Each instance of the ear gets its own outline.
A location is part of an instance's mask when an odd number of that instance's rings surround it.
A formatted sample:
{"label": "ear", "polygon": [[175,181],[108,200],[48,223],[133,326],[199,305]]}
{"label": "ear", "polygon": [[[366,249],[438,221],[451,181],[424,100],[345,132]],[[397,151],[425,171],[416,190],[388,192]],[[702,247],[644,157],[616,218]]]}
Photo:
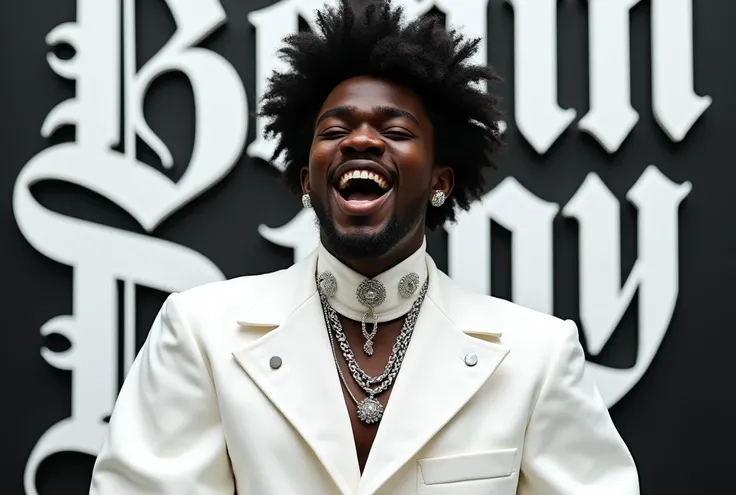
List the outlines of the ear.
{"label": "ear", "polygon": [[452,167],[443,167],[436,165],[434,169],[431,190],[433,191],[440,190],[444,193],[446,197],[449,197],[454,187],[454,173]]}
{"label": "ear", "polygon": [[301,181],[303,194],[308,194],[311,190],[309,178],[309,168],[305,166],[301,170]]}

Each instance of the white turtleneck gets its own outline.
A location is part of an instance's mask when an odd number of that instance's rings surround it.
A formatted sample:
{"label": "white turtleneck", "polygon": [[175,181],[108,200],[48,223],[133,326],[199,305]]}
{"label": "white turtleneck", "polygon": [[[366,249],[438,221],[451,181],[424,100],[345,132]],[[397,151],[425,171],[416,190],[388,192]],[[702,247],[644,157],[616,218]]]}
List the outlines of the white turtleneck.
{"label": "white turtleneck", "polygon": [[[419,295],[428,275],[426,260],[426,238],[419,249],[400,263],[373,278],[384,286],[386,290],[385,301],[374,308],[379,322],[394,320],[408,313],[413,303]],[[337,259],[320,243],[318,248],[317,275],[327,271],[333,275],[337,283],[337,290],[335,295],[329,298],[329,304],[340,314],[353,320],[359,321],[368,308],[360,303],[356,295],[358,287],[367,278],[353,270]],[[402,278],[412,272],[419,276],[419,282],[415,291],[409,298],[403,298],[399,292],[399,284]]]}

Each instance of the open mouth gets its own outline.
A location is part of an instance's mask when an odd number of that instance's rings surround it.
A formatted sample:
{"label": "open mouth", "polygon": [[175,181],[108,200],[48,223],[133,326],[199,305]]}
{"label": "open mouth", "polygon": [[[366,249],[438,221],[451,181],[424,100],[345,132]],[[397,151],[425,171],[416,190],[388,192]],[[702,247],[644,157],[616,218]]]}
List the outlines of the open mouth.
{"label": "open mouth", "polygon": [[336,184],[336,188],[339,195],[348,202],[363,203],[376,201],[389,192],[392,186],[389,179],[375,172],[366,170],[356,169],[348,171],[341,175]]}
{"label": "open mouth", "polygon": [[337,203],[344,212],[352,216],[367,216],[378,212],[391,196],[393,185],[389,178],[378,172],[363,168],[353,168],[343,173],[334,184],[334,190]]}

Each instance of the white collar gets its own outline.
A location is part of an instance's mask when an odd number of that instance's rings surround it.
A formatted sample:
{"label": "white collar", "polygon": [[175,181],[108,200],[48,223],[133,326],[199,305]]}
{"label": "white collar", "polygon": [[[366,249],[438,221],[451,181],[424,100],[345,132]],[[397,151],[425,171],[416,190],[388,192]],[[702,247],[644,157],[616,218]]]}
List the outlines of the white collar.
{"label": "white collar", "polygon": [[[384,286],[386,291],[385,301],[374,308],[379,322],[394,320],[408,313],[413,303],[419,295],[428,275],[426,255],[426,238],[419,249],[400,263],[373,278]],[[368,308],[360,303],[356,295],[359,285],[368,278],[348,267],[334,256],[320,243],[318,247],[317,275],[328,272],[334,276],[337,287],[336,293],[328,299],[333,308],[340,314],[355,321],[360,321]],[[419,277],[416,289],[409,298],[402,297],[399,292],[399,285],[402,278],[411,273],[415,273]]]}

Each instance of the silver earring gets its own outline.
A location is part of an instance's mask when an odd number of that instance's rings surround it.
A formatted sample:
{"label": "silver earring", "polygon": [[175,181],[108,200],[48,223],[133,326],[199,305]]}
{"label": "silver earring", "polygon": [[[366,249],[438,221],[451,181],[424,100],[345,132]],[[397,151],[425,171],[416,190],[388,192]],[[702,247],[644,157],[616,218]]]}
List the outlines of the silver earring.
{"label": "silver earring", "polygon": [[312,208],[311,197],[309,194],[304,194],[302,197],[302,201],[303,207],[308,209]]}
{"label": "silver earring", "polygon": [[431,205],[435,207],[441,207],[444,203],[446,199],[445,193],[443,191],[439,190],[435,190],[431,198]]}

